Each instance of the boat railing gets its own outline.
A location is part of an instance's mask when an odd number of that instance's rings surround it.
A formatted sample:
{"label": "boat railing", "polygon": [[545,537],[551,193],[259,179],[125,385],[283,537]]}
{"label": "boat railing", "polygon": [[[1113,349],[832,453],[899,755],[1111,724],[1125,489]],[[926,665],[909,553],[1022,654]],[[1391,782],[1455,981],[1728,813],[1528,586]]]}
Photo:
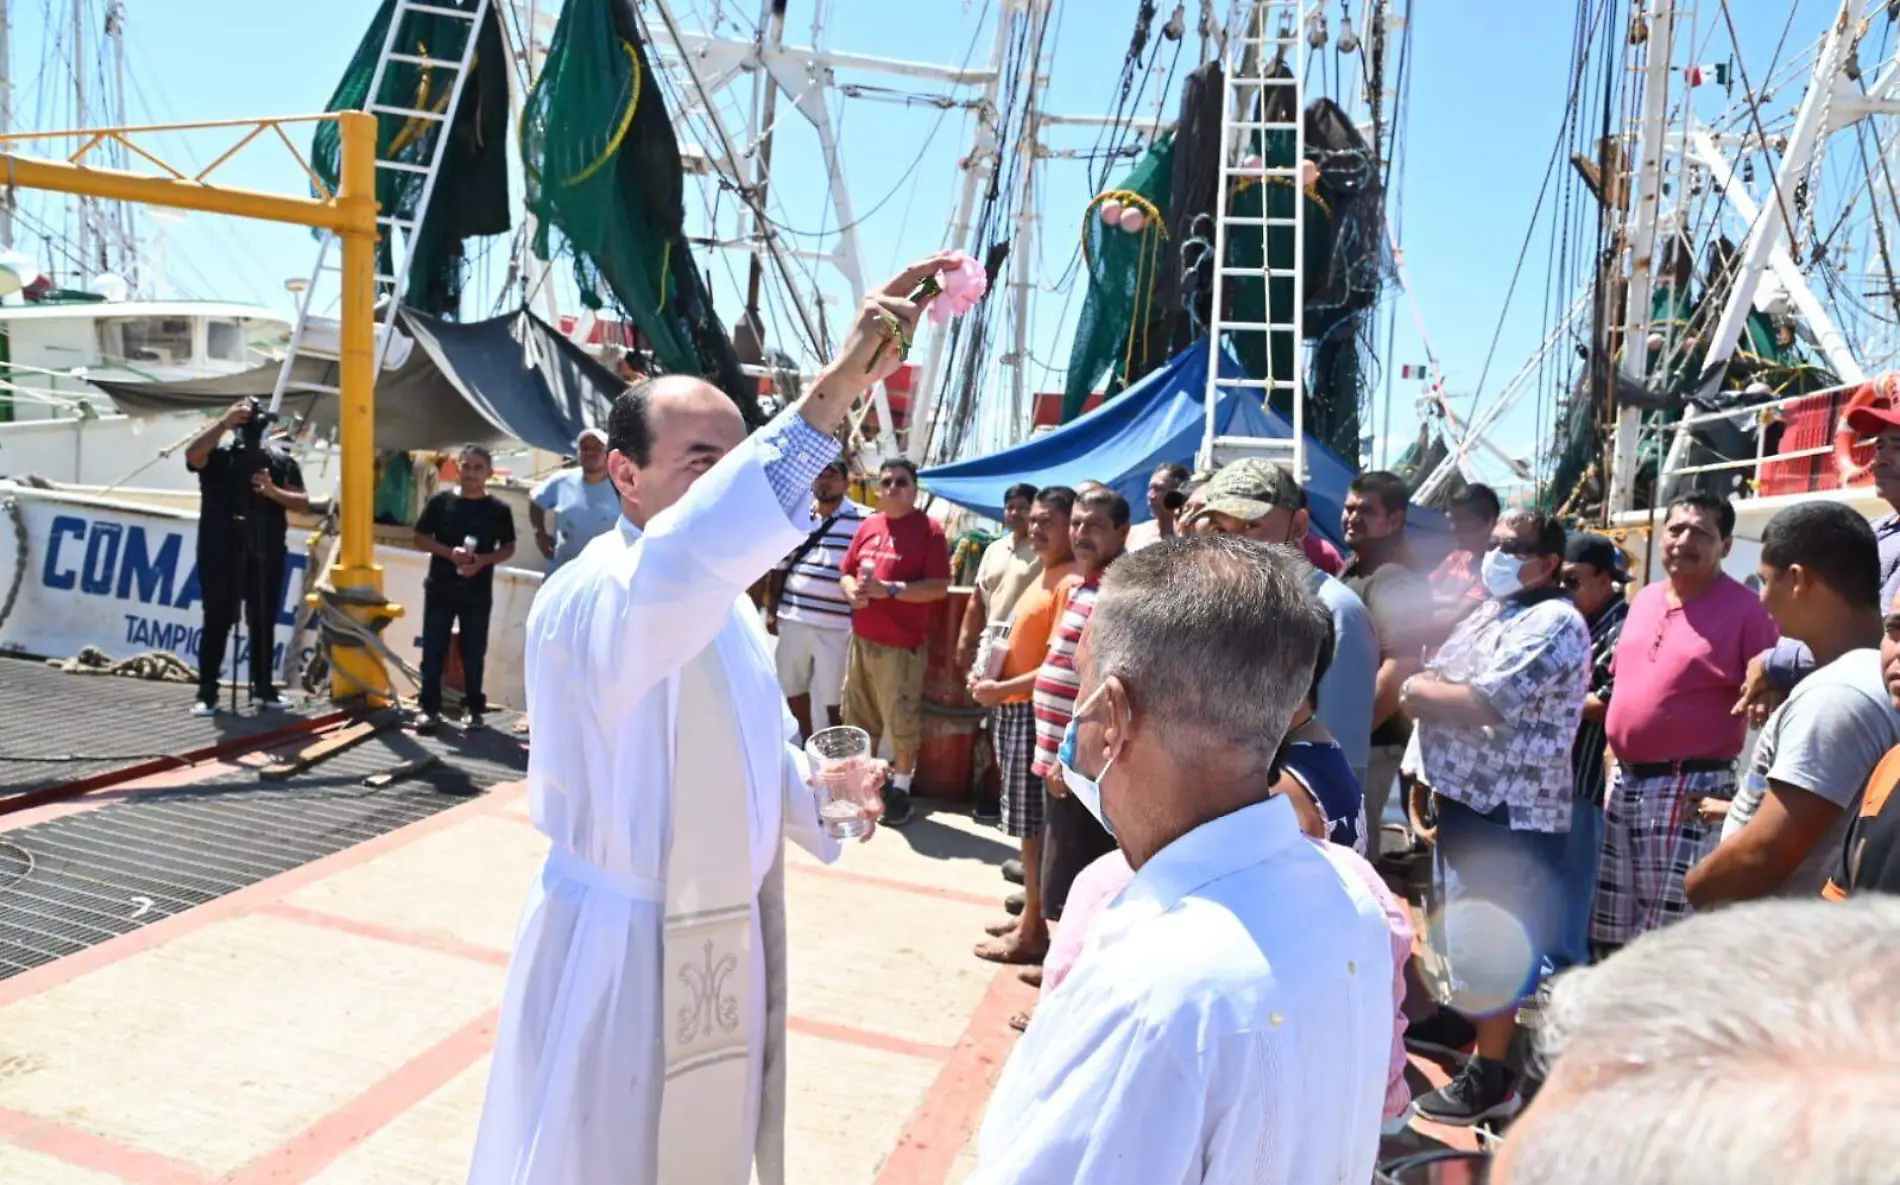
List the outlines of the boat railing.
{"label": "boat railing", "polygon": [[[1705,474],[1742,471],[1748,475],[1745,494],[1762,497],[1818,492],[1842,488],[1840,467],[1831,462],[1836,453],[1833,437],[1843,409],[1857,387],[1848,386],[1772,399],[1729,409],[1688,414],[1668,426],[1672,440],[1662,467],[1662,481]],[[1752,456],[1725,455],[1720,441],[1693,430],[1717,425],[1733,426],[1752,438]],[[1850,487],[1871,484],[1872,444],[1854,445],[1851,453],[1856,469],[1845,484]],[[1693,463],[1698,442],[1705,456],[1712,453],[1719,459]]]}

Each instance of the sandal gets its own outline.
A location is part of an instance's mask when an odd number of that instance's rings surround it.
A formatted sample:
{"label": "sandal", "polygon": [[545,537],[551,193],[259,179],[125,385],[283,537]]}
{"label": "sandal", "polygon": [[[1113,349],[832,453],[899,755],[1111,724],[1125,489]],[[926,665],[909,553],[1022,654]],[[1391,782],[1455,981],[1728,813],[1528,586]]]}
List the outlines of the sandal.
{"label": "sandal", "polygon": [[1024,966],[1041,965],[1047,951],[1039,950],[1027,950],[1016,944],[1001,939],[980,944],[973,949],[977,958],[1010,966]]}

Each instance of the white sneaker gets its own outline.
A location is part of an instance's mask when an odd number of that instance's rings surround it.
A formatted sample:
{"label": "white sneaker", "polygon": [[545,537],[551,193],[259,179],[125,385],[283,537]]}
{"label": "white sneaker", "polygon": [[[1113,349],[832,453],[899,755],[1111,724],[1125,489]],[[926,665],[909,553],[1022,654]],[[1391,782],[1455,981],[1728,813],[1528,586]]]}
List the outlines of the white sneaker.
{"label": "white sneaker", "polygon": [[196,718],[207,718],[215,716],[218,710],[215,704],[195,701],[190,709],[189,715]]}
{"label": "white sneaker", "polygon": [[259,700],[255,703],[259,710],[272,711],[280,711],[289,710],[292,706],[290,702],[278,696],[273,695],[269,698]]}

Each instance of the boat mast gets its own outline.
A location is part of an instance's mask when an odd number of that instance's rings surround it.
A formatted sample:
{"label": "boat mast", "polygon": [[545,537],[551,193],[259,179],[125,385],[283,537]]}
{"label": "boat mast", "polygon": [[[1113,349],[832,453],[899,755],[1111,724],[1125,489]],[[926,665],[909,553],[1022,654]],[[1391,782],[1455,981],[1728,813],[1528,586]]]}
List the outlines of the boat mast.
{"label": "boat mast", "polygon": [[[754,249],[750,254],[744,313],[734,340],[743,361],[756,364],[763,361],[764,328],[759,303],[764,266],[761,246],[771,232],[765,214],[779,86],[762,61],[754,81],[755,99],[750,112],[755,123],[746,142],[755,149],[752,179],[753,210],[752,215]],[[775,52],[782,48],[787,0],[765,0],[759,24],[760,47]]]}
{"label": "boat mast", "polygon": [[1041,68],[1042,46],[1049,10],[1048,0],[1028,0],[1028,49],[1023,62],[1024,78],[1020,84],[1025,109],[1017,152],[1022,172],[1015,230],[1010,250],[1015,323],[1012,353],[1003,360],[1011,369],[1012,425],[1019,428],[1028,422],[1027,368],[1029,357],[1029,305],[1036,278],[1035,230],[1038,216],[1034,200],[1034,187],[1040,136],[1039,99],[1037,88]]}
{"label": "boat mast", "polygon": [[[84,40],[84,17],[86,0],[73,0],[72,7],[71,47],[75,109],[71,127],[82,128],[90,126],[88,111],[84,61],[82,55]],[[75,202],[77,217],[77,237],[74,246],[80,270],[76,285],[83,288],[92,264],[89,253],[90,239],[90,221],[93,208],[91,198],[79,197]]]}
{"label": "boat mast", "polygon": [[[12,89],[10,65],[10,0],[0,0],[0,136],[12,131]],[[11,197],[0,199],[0,248],[11,250],[14,245],[14,220]]]}
{"label": "boat mast", "polygon": [[[1736,278],[1711,339],[1696,394],[1707,397],[1719,388],[1750,312],[1763,270],[1793,214],[1787,207],[1807,173],[1819,141],[1828,128],[1837,80],[1852,52],[1868,0],[1844,0],[1819,53],[1810,85],[1804,97],[1774,179],[1771,195],[1751,225]],[[1836,340],[1828,344],[1845,353],[1845,342]],[[1828,324],[1824,317],[1816,329]]]}
{"label": "boat mast", "polygon": [[[997,14],[987,79],[976,112],[975,144],[962,165],[963,181],[949,241],[957,249],[968,249],[977,195],[997,167],[999,149],[996,106],[1013,17],[1013,3]],[[912,388],[909,443],[909,458],[921,466],[926,460],[930,439],[938,377],[949,338],[948,323],[933,330],[925,357]]]}
{"label": "boat mast", "polygon": [[[1653,0],[1645,45],[1643,116],[1637,132],[1628,232],[1629,272],[1622,338],[1622,374],[1640,383],[1646,375],[1654,279],[1654,257],[1664,189],[1667,154],[1666,140],[1670,75],[1680,11],[1674,0]],[[1610,512],[1619,513],[1633,509],[1642,417],[1640,408],[1619,408],[1610,462]],[[1599,342],[1596,349],[1607,355],[1607,342]]]}

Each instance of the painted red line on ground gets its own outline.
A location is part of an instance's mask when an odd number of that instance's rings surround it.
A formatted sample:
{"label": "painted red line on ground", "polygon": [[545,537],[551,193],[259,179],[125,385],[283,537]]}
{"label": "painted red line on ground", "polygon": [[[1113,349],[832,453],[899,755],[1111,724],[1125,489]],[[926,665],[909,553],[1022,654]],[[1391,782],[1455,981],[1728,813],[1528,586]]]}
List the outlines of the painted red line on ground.
{"label": "painted red line on ground", "polygon": [[128,1148],[83,1130],[28,1114],[0,1108],[0,1138],[19,1148],[37,1152],[76,1167],[108,1175],[136,1185],[213,1185],[214,1178],[194,1167],[155,1153]]}
{"label": "painted red line on ground", "polygon": [[793,1015],[787,1018],[787,1027],[790,1032],[916,1058],[940,1062],[946,1061],[954,1052],[955,1047],[912,1041],[886,1034],[804,1017]]}
{"label": "painted red line on ground", "polygon": [[352,1149],[418,1105],[484,1057],[493,1047],[499,1012],[492,1009],[324,1117],[279,1148],[224,1179],[230,1185],[259,1185],[310,1180]]}
{"label": "painted red line on ground", "polygon": [[998,898],[861,873],[830,866],[787,861],[787,868],[798,873],[839,879],[874,887],[880,887],[925,896],[980,906],[997,907],[1000,903]]}
{"label": "painted red line on ground", "polygon": [[140,929],[0,982],[0,1009],[134,955],[229,918],[257,910],[312,883],[357,866],[493,811],[486,799],[475,799],[232,893]]}
{"label": "painted red line on ground", "polygon": [[277,902],[258,907],[253,912],[394,944],[418,948],[497,966],[507,966],[511,953],[465,942],[451,937],[428,934],[323,911]]}
{"label": "painted red line on ground", "polygon": [[298,720],[282,728],[238,738],[8,797],[0,801],[0,815],[70,798],[156,774],[273,746],[290,739],[314,733],[354,718],[354,711],[337,711]]}
{"label": "painted red line on ground", "polygon": [[875,1180],[875,1185],[942,1185],[968,1144],[1018,1035],[1008,1025],[1009,1016],[1034,1006],[1038,991],[1021,982],[1014,967],[1000,971],[974,1012],[969,1025],[915,1113],[907,1121],[896,1144]]}
{"label": "painted red line on ground", "polygon": [[49,803],[0,815],[0,833],[67,816],[88,812],[108,805],[133,799],[151,791],[175,789],[192,786],[231,773],[241,771],[244,767],[234,761],[221,760],[167,770],[103,790],[88,793],[78,798]]}

